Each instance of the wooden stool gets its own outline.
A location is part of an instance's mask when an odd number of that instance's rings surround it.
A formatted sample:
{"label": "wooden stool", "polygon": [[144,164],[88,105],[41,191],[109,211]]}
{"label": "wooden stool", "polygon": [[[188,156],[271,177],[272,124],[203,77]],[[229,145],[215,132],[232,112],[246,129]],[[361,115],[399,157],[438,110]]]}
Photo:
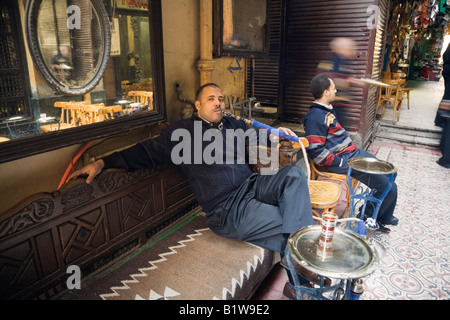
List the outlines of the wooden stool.
{"label": "wooden stool", "polygon": [[[287,164],[290,164],[289,161],[283,161],[284,155],[286,155],[288,159],[293,159],[290,161],[296,162],[297,157],[294,150],[302,150],[304,161],[307,171],[307,178],[309,189],[312,211],[317,217],[321,217],[321,213],[316,209],[322,209],[322,211],[327,211],[334,212],[341,196],[341,186],[333,182],[323,181],[311,180],[311,171],[306,150],[309,145],[309,141],[305,138],[301,137],[298,142],[300,149],[295,142],[293,146],[285,141],[281,141],[280,154],[280,167]],[[294,146],[298,147],[294,148]]]}
{"label": "wooden stool", "polygon": [[321,213],[316,209],[320,209],[324,212],[327,211],[331,212],[335,212],[336,207],[339,201],[341,194],[341,189],[339,185],[335,183],[331,182],[313,180],[309,180],[309,188],[312,210],[314,215],[321,218]]}
{"label": "wooden stool", "polygon": [[[326,171],[320,171],[312,160],[309,160],[311,172],[311,179],[321,181],[327,180],[325,181],[331,182],[328,180],[335,181],[339,184],[343,184],[345,186],[346,190],[347,207],[345,213],[344,218],[348,217],[350,209],[350,190],[347,179],[347,175],[343,174],[339,174]],[[358,182],[355,178],[351,177],[351,181],[353,189],[356,189]]]}

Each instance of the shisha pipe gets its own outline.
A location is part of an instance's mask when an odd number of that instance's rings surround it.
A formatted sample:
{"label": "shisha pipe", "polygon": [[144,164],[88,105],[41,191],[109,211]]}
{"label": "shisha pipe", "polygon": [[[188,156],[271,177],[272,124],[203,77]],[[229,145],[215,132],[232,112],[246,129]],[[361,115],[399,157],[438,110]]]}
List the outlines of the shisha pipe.
{"label": "shisha pipe", "polygon": [[255,128],[268,130],[267,131],[270,133],[277,135],[281,138],[296,142],[300,144],[302,148],[303,158],[305,162],[308,181],[310,181],[310,167],[307,154],[303,142],[297,137],[291,136],[286,134],[278,129],[276,129],[268,125],[262,123],[255,120],[251,120],[220,110],[224,115],[232,117],[238,120],[244,121],[247,125],[252,126]]}
{"label": "shisha pipe", "polygon": [[224,115],[232,117],[238,120],[244,121],[247,125],[252,126],[255,128],[260,129],[264,129],[268,131],[268,132],[278,136],[281,138],[296,142],[300,142],[299,138],[297,137],[292,136],[288,135],[281,131],[263,123],[259,122],[255,120],[251,120],[244,118],[243,117],[234,115],[234,114],[223,111],[222,112]]}

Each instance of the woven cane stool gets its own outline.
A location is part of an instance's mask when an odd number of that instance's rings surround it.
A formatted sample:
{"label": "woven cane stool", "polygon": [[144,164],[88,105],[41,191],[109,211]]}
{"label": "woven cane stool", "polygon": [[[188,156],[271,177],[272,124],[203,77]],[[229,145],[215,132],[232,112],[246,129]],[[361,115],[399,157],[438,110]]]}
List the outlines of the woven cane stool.
{"label": "woven cane stool", "polygon": [[[335,212],[335,210],[341,195],[341,189],[339,185],[335,183],[331,182],[313,180],[309,180],[309,188],[312,210],[314,215],[321,218],[321,213],[327,211],[331,212]],[[317,209],[321,209],[320,211]]]}
{"label": "woven cane stool", "polygon": [[295,163],[299,157],[298,152],[301,150],[303,154],[303,160],[306,167],[307,179],[308,183],[312,210],[314,215],[321,218],[321,213],[326,211],[335,212],[336,207],[340,199],[341,193],[341,188],[339,184],[327,181],[311,180],[311,172],[308,159],[305,148],[310,145],[307,139],[303,137],[299,139],[298,148],[296,143],[292,144],[288,141],[282,141],[280,148],[280,167],[289,164],[295,164]]}

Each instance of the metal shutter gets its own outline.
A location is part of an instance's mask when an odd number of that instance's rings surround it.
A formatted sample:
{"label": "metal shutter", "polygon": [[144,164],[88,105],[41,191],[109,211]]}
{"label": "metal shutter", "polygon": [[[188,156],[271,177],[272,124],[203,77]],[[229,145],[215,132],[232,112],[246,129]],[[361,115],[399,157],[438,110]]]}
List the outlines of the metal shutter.
{"label": "metal shutter", "polygon": [[[279,103],[282,107],[279,111],[282,120],[291,121],[300,121],[307,111],[313,98],[310,92],[309,84],[316,71],[319,61],[327,57],[329,53],[329,42],[336,37],[348,37],[353,39],[357,44],[358,57],[352,63],[356,78],[373,78],[378,79],[377,73],[373,74],[374,59],[381,59],[381,50],[374,56],[374,46],[376,42],[382,49],[382,37],[377,28],[368,28],[367,24],[371,14],[367,9],[372,5],[378,5],[381,1],[380,10],[381,16],[386,13],[388,0],[335,0],[331,1],[319,0],[287,0],[286,5],[285,26],[285,40],[281,57],[282,64],[280,81],[281,93]],[[371,86],[370,89],[355,88],[351,92],[353,103],[344,114],[349,125],[346,130],[358,131],[365,142],[373,130],[374,112],[373,101],[377,89]],[[380,32],[385,29],[379,22]],[[377,70],[380,68],[377,61]]]}
{"label": "metal shutter", "polygon": [[282,10],[282,0],[271,0],[269,3],[269,15],[270,19],[269,42],[270,46],[268,58],[261,58],[247,59],[247,79],[246,88],[248,97],[256,97],[258,101],[266,105],[272,106],[276,106],[278,102],[279,60],[281,40]]}
{"label": "metal shutter", "polygon": [[[389,15],[389,8],[390,0],[380,0],[377,4],[379,7],[379,14],[377,27],[373,42],[374,51],[373,56],[372,76],[370,77],[374,80],[379,80],[381,76],[381,72],[383,67],[383,60],[385,51],[386,33]],[[376,119],[376,106],[378,99],[378,92],[379,88],[372,85],[369,89],[366,108],[364,116],[365,120],[362,131],[363,145],[366,146],[371,142],[375,134],[374,127]]]}

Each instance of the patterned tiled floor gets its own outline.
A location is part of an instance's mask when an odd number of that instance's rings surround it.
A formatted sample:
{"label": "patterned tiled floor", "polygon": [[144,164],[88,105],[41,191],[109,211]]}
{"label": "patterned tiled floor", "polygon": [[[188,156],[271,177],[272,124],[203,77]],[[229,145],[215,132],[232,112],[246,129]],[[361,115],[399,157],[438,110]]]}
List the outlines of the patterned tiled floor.
{"label": "patterned tiled floor", "polygon": [[[364,279],[366,289],[360,299],[367,300],[435,300],[450,299],[450,171],[436,164],[436,160],[440,157],[440,153],[436,150],[386,143],[373,143],[369,151],[381,158],[394,164],[398,167],[398,175],[396,181],[398,188],[398,200],[395,215],[400,221],[397,226],[390,226],[391,233],[377,233],[376,238],[385,246],[386,252],[380,263],[379,267],[371,276]],[[254,298],[264,300],[285,300],[282,291],[287,279],[286,272],[277,266],[257,293]]]}
{"label": "patterned tiled floor", "polygon": [[[392,231],[388,234],[376,234],[387,251],[378,268],[370,277],[365,279],[366,290],[360,298],[367,300],[446,300],[450,299],[450,170],[440,167],[435,161],[442,155],[435,149],[402,145],[384,141],[376,141],[368,148],[372,154],[376,154],[380,159],[389,161],[398,167],[397,183],[398,187],[398,199],[395,215],[400,219],[399,226],[390,227]],[[411,105],[408,111],[406,97],[402,106],[402,112],[398,124],[406,127],[424,129],[434,129],[434,117],[444,89],[443,81],[437,82],[411,82]],[[255,297],[256,299],[281,300],[286,299],[282,293],[287,277],[285,271],[276,267]],[[385,116],[381,121],[392,122],[392,110],[387,109]]]}
{"label": "patterned tiled floor", "polygon": [[381,146],[378,151],[377,157],[397,165],[398,169],[398,176],[396,181],[398,186],[398,200],[395,215],[400,221],[398,226],[390,227],[392,231],[388,234],[377,234],[387,252],[381,261],[379,269],[373,273],[371,277],[365,280],[366,290],[361,298],[366,299],[450,299],[450,171],[436,164],[439,154],[426,149],[397,147],[392,146]]}

